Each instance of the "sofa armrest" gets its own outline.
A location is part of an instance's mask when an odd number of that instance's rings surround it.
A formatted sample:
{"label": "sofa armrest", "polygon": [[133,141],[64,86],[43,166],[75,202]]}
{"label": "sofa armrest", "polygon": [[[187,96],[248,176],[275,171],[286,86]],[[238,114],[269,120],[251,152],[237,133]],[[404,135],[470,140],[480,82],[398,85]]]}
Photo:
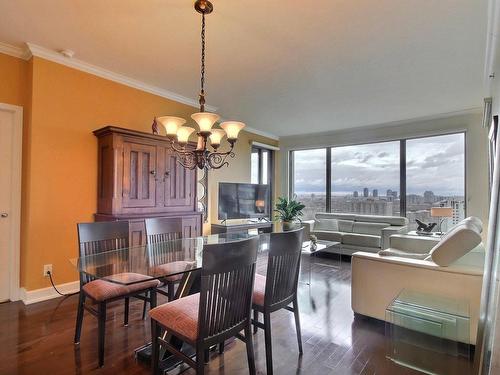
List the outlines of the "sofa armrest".
{"label": "sofa armrest", "polygon": [[439,238],[431,237],[421,237],[397,234],[390,236],[389,241],[389,247],[392,248],[411,253],[429,253],[430,251],[440,240]]}
{"label": "sofa armrest", "polygon": [[406,225],[404,226],[390,226],[382,229],[381,234],[381,249],[385,249],[390,247],[390,244],[389,240],[391,235],[400,234],[404,234],[408,232],[408,226]]}
{"label": "sofa armrest", "polygon": [[314,228],[314,220],[304,220],[300,223],[302,223],[302,227],[304,228],[303,241],[309,241],[310,235],[313,232]]}

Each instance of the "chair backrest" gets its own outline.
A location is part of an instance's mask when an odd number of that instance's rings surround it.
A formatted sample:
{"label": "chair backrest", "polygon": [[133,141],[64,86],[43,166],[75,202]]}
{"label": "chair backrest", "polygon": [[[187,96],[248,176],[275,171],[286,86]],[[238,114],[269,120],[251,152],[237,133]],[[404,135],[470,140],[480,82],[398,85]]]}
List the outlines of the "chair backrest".
{"label": "chair backrest", "polygon": [[182,238],[182,218],[150,218],[145,219],[146,237],[148,246],[149,262],[151,266],[154,266],[168,263],[180,260],[184,260],[184,255],[183,250],[178,243],[173,243],[171,242]]}
{"label": "chair backrest", "polygon": [[182,238],[182,218],[163,218],[151,218],[145,219],[146,237],[148,245],[149,244],[157,243],[161,242],[165,242]]}
{"label": "chair backrest", "polygon": [[[108,221],[106,222],[82,223],[78,223],[77,226],[79,245],[79,254],[80,258],[105,252],[119,249],[129,247],[129,221]],[[82,283],[90,281],[89,277],[82,274],[80,278]]]}
{"label": "chair backrest", "polygon": [[280,308],[289,304],[296,295],[300,266],[301,253],[303,241],[303,228],[295,230],[279,233],[271,233],[269,253],[267,269],[265,294],[264,301],[264,308]]}
{"label": "chair backrest", "polygon": [[240,241],[205,245],[203,250],[199,316],[199,337],[207,344],[217,343],[222,339],[231,337],[244,328],[245,324],[249,324],[258,245],[258,236]]}

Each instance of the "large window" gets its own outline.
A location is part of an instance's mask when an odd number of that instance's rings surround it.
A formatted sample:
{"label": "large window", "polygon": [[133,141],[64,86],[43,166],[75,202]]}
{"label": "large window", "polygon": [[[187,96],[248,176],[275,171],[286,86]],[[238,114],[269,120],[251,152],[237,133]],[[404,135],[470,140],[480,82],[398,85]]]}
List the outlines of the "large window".
{"label": "large window", "polygon": [[325,212],[326,208],[326,167],[327,149],[302,150],[293,152],[292,163],[293,176],[292,180],[293,188],[293,192],[297,197],[306,207],[302,219],[307,220],[314,218],[315,212]]}
{"label": "large window", "polygon": [[262,147],[257,147],[252,147],[251,160],[251,184],[260,184],[269,185],[270,194],[269,195],[269,207],[272,207],[273,185],[273,177],[274,173],[273,164],[273,151]]}
{"label": "large window", "polygon": [[290,192],[306,205],[304,219],[312,219],[317,212],[340,212],[391,216],[406,215],[410,221],[411,230],[416,228],[415,219],[419,219],[425,222],[439,222],[441,218],[431,217],[431,207],[452,207],[453,217],[443,219],[442,230],[446,231],[451,226],[465,217],[465,133],[453,134],[358,145],[291,151],[290,156]]}
{"label": "large window", "polygon": [[340,212],[391,216],[400,214],[399,188],[400,182],[400,141],[388,142],[331,148],[331,212]]}
{"label": "large window", "polygon": [[[415,218],[425,222],[438,222],[442,220],[441,230],[445,231],[465,217],[465,137],[463,133],[406,140],[406,213],[412,229],[416,229]],[[431,217],[431,208],[436,206],[449,207],[453,208],[453,216],[448,218]]]}
{"label": "large window", "polygon": [[251,161],[251,184],[271,184],[272,174],[272,151],[264,148],[252,146]]}

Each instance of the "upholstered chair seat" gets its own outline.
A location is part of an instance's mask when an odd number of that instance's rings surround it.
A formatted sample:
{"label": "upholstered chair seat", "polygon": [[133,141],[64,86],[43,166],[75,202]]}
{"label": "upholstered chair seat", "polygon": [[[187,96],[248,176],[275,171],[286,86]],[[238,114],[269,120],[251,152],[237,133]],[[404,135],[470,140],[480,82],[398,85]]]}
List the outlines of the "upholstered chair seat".
{"label": "upholstered chair seat", "polygon": [[[116,298],[121,296],[125,296],[137,291],[141,291],[150,288],[158,287],[161,283],[157,280],[149,280],[128,285],[124,285],[100,279],[98,280],[94,280],[85,284],[82,288],[88,296],[98,302],[100,302]],[[129,283],[138,280],[141,276],[143,280],[145,276],[131,273],[125,273],[123,274],[118,274],[113,276],[113,279],[120,280],[130,280]]]}
{"label": "upholstered chair seat", "polygon": [[163,275],[168,274],[179,273],[176,275],[168,276],[161,279],[170,282],[181,281],[184,271],[192,269],[196,262],[190,261],[175,261],[171,262],[164,264],[154,266],[152,270],[154,274]]}
{"label": "upholstered chair seat", "polygon": [[255,277],[253,293],[252,303],[258,305],[262,306],[264,305],[264,301],[266,284],[266,277],[258,274],[256,274]]}
{"label": "upholstered chair seat", "polygon": [[159,323],[168,330],[177,333],[175,334],[194,342],[198,339],[198,313],[199,309],[200,293],[198,293],[184,297],[183,297],[150,310],[149,314],[151,318]]}

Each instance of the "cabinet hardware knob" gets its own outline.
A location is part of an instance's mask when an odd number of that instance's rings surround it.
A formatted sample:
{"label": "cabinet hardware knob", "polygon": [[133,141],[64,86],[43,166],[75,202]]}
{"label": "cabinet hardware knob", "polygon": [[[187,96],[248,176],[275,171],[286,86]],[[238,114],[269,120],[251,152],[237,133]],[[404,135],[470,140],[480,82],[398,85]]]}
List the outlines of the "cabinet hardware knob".
{"label": "cabinet hardware knob", "polygon": [[152,170],[151,172],[150,170],[150,174],[154,176],[156,176],[156,171]]}
{"label": "cabinet hardware knob", "polygon": [[7,218],[8,217],[8,213],[2,213],[1,212],[0,217],[4,218]]}
{"label": "cabinet hardware knob", "polygon": [[168,172],[167,170],[165,173],[165,177],[166,175],[168,177],[170,174],[169,170]]}

